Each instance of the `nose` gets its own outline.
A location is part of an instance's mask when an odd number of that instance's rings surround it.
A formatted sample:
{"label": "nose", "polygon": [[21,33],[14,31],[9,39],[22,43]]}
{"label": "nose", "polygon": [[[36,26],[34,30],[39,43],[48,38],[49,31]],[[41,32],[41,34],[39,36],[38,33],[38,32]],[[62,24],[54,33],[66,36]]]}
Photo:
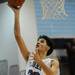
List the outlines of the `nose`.
{"label": "nose", "polygon": [[40,43],[38,41],[36,45],[38,47]]}
{"label": "nose", "polygon": [[38,41],[37,44],[40,44]]}
{"label": "nose", "polygon": [[40,44],[40,41],[37,41],[37,44]]}
{"label": "nose", "polygon": [[35,44],[38,46],[40,43]]}

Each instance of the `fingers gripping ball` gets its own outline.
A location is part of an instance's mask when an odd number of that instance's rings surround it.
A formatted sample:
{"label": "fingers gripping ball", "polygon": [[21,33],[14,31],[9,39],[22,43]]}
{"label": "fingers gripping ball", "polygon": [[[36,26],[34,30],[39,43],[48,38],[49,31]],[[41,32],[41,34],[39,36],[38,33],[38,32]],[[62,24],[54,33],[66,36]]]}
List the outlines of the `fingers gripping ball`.
{"label": "fingers gripping ball", "polygon": [[9,5],[14,8],[18,9],[22,6],[25,1],[26,0],[8,0],[8,5]]}

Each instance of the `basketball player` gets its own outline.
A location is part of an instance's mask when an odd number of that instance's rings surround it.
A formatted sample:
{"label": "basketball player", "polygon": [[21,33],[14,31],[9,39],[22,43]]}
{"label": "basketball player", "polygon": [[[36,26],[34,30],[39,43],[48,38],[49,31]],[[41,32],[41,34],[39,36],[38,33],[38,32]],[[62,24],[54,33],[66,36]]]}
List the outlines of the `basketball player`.
{"label": "basketball player", "polygon": [[29,51],[26,46],[23,39],[22,38],[20,31],[20,25],[19,20],[20,8],[18,9],[12,8],[10,5],[10,7],[13,11],[15,16],[15,20],[14,31],[15,38],[19,47],[23,57],[27,63],[26,70],[26,74],[24,75],[59,75],[59,63],[57,59],[46,58],[48,57],[46,56],[49,56],[53,51],[53,45],[52,40],[48,37],[44,35],[40,36],[37,41],[36,45],[35,52],[31,52],[33,53],[29,52]]}

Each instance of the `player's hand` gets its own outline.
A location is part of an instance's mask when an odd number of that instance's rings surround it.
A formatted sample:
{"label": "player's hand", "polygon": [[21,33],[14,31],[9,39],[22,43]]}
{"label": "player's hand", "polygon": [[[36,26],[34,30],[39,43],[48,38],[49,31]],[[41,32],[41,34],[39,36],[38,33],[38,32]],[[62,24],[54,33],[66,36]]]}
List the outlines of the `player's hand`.
{"label": "player's hand", "polygon": [[19,9],[14,8],[8,4],[8,6],[15,12],[13,13],[18,13],[19,12],[21,7],[17,8]]}
{"label": "player's hand", "polygon": [[34,60],[39,64],[41,60],[41,58],[37,50],[36,53],[33,53],[34,57]]}

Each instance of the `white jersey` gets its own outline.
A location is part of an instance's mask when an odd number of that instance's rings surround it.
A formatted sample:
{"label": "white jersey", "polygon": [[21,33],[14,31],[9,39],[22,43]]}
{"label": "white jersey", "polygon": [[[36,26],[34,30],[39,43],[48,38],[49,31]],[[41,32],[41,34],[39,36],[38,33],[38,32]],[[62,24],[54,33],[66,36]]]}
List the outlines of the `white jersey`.
{"label": "white jersey", "polygon": [[[33,60],[29,58],[28,63],[27,61],[26,71],[26,75],[45,75],[44,71],[43,71],[37,63]],[[51,65],[51,61],[55,59],[53,59],[47,58],[42,61],[45,63],[49,68],[50,66],[48,65]],[[60,75],[59,70],[59,68],[56,75]]]}

